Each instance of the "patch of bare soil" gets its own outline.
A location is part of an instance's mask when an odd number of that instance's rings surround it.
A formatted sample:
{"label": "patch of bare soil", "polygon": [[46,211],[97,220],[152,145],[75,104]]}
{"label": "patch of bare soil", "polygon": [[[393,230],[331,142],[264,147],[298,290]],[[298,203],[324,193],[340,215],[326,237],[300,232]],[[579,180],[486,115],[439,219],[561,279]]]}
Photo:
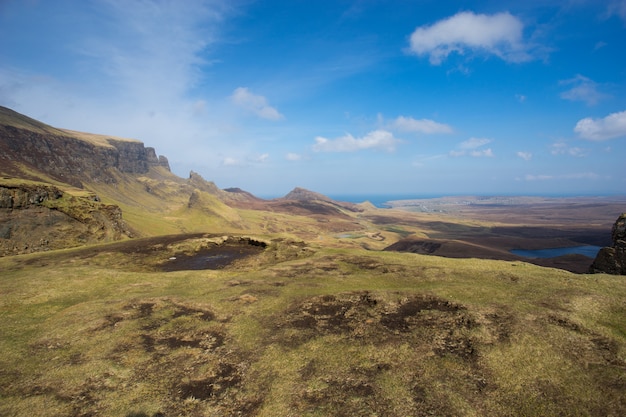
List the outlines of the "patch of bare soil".
{"label": "patch of bare soil", "polygon": [[[413,335],[431,333],[432,351],[438,355],[453,354],[468,359],[476,354],[471,340],[461,334],[463,329],[469,329],[475,325],[475,321],[465,307],[430,295],[414,295],[391,302],[367,292],[358,292],[346,294],[317,296],[303,301],[293,306],[274,323],[276,341],[289,345],[298,345],[314,337],[327,334],[339,334],[377,344],[395,343]],[[286,329],[298,329],[297,333],[290,332],[280,333]]]}
{"label": "patch of bare soil", "polygon": [[[101,374],[90,372],[82,383],[59,381],[54,385],[34,383],[32,387],[26,387],[23,395],[50,395],[59,402],[71,405],[74,416],[101,415],[101,399],[113,389],[125,390],[145,386],[151,387],[151,394],[159,398],[160,410],[155,415],[203,415],[209,408],[216,415],[253,415],[262,402],[258,392],[250,393],[244,388],[252,355],[241,353],[229,338],[227,330],[228,317],[219,317],[209,306],[186,303],[181,300],[166,298],[148,298],[115,307],[84,335],[85,337],[117,340],[114,344],[105,343],[97,355],[112,363],[112,368],[130,370],[123,375],[108,373]],[[73,349],[72,342],[47,339],[31,346],[34,354],[55,351],[59,354]],[[70,355],[68,366],[81,366],[85,361],[83,357],[94,353],[86,352],[75,359]],[[147,415],[140,411],[130,415]]]}
{"label": "patch of bare soil", "polygon": [[[272,343],[280,344],[287,350],[298,349],[317,338],[338,338],[352,344],[378,347],[381,351],[407,345],[420,359],[412,363],[400,362],[385,356],[357,365],[338,366],[330,372],[324,363],[313,360],[303,362],[292,406],[296,414],[317,413],[339,416],[370,415],[400,415],[384,394],[383,382],[401,370],[410,388],[410,396],[404,399],[404,415],[424,416],[437,415],[460,415],[453,399],[435,388],[441,385],[454,386],[454,394],[477,409],[490,409],[492,397],[499,388],[481,355],[482,351],[494,345],[511,343],[512,335],[518,331],[518,319],[504,306],[473,312],[466,306],[428,294],[419,294],[390,296],[367,292],[353,292],[311,297],[296,302],[282,314],[272,319]],[[589,371],[591,377],[597,380],[597,386],[604,386],[604,394],[611,404],[589,404],[585,409],[593,415],[608,415],[617,410],[625,409],[623,370],[625,365],[615,340],[595,333],[568,318],[555,313],[544,318],[544,326],[555,326],[569,333],[567,345],[562,347],[564,353]],[[540,379],[527,389],[541,394],[541,400],[549,404],[567,403],[568,410],[576,409],[576,399],[547,379]],[[528,401],[511,395],[503,397],[513,411],[516,401]],[[427,363],[436,364],[437,371],[434,375]]]}
{"label": "patch of bare soil", "polygon": [[[486,334],[494,333],[493,340],[504,340],[496,332],[507,333],[510,323],[494,313],[490,318],[474,317],[465,306],[428,294],[399,295],[394,300],[365,291],[312,297],[297,302],[280,316],[273,319],[273,342],[283,345],[287,349],[295,349],[315,338],[328,336],[335,337],[339,336],[353,343],[378,346],[382,349],[407,345],[426,361],[445,358],[458,364],[462,371],[449,377],[459,379],[450,383],[459,384],[460,391],[468,390],[482,402],[486,397],[481,393],[487,389],[486,371],[480,367],[480,343],[470,335],[472,329],[483,325]],[[411,415],[421,416],[434,415],[455,415],[450,399],[437,396],[430,388],[432,381],[426,376],[420,364],[394,363],[390,361],[374,361],[362,366],[336,370],[330,374],[322,364],[311,361],[303,365],[301,372],[301,389],[293,405],[294,409],[302,413],[327,411],[336,416],[375,415],[398,415],[385,395],[380,381],[387,375],[393,375],[398,367],[413,368],[413,396],[405,406]]]}

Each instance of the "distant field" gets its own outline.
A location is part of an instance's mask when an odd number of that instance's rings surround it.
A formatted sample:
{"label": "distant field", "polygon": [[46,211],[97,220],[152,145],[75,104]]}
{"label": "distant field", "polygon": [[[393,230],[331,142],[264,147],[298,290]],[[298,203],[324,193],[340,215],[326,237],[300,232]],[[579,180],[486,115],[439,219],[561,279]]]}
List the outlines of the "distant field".
{"label": "distant field", "polygon": [[[428,253],[451,257],[475,257],[493,259],[521,259],[511,257],[511,250],[533,250],[581,246],[611,246],[611,227],[620,214],[626,211],[626,196],[606,197],[553,198],[537,197],[451,197],[417,200],[406,200],[389,202],[394,209],[420,215],[418,223],[426,232],[428,239],[421,237],[414,239],[410,237],[396,246],[396,250],[423,251],[420,246],[436,244],[440,246]],[[580,255],[570,255],[562,257],[524,260],[541,265],[562,268],[576,272],[586,272],[593,259]],[[390,221],[381,216],[372,220],[381,223]],[[429,216],[433,216],[433,221],[428,221]]]}
{"label": "distant field", "polygon": [[496,222],[531,225],[549,224],[554,225],[595,226],[611,225],[620,214],[626,210],[626,196],[592,197],[533,197],[515,196],[493,197],[469,197],[447,197],[428,199],[398,200],[386,203],[391,207],[418,212],[437,212],[467,218]]}

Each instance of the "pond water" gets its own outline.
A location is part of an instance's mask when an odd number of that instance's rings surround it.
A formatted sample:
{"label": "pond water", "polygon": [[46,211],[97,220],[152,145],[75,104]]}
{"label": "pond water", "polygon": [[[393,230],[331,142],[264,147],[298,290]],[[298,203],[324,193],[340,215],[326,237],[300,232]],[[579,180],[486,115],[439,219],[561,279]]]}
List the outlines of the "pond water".
{"label": "pond water", "polygon": [[579,254],[591,258],[595,258],[601,247],[597,246],[587,245],[585,246],[551,248],[536,250],[528,250],[514,249],[510,251],[512,254],[528,258],[550,258],[572,254]]}
{"label": "pond water", "polygon": [[185,270],[191,270],[220,269],[225,267],[237,260],[263,252],[263,247],[250,244],[235,244],[233,245],[222,245],[200,250],[196,253],[190,256],[186,255],[178,255],[171,258],[161,266],[162,270],[167,272]]}

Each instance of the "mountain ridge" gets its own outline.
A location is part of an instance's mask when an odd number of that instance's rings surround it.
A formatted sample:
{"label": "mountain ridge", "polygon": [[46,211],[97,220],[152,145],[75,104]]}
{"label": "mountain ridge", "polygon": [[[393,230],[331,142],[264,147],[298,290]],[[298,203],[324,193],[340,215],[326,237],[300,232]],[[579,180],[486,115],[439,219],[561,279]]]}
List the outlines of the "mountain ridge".
{"label": "mountain ridge", "polygon": [[[364,227],[352,219],[351,214],[359,211],[354,204],[337,202],[323,195],[297,187],[284,197],[267,201],[239,188],[221,189],[214,183],[205,179],[197,172],[191,171],[188,178],[182,178],[172,173],[166,157],[157,155],[154,148],[145,146],[141,141],[55,128],[4,107],[0,107],[0,192],[6,203],[0,218],[5,223],[5,251],[0,254],[15,254],[64,247],[62,236],[54,231],[59,228],[75,229],[75,222],[88,221],[90,212],[100,219],[106,219],[111,209],[120,215],[120,225],[106,221],[96,222],[109,232],[94,235],[95,239],[82,239],[86,243],[114,240],[136,237],[217,230],[227,233],[235,233],[244,230],[274,233],[288,231],[305,236],[323,231],[345,231]],[[28,193],[29,183],[39,183],[58,189],[63,197],[65,211],[70,217],[56,216],[60,208],[51,203],[54,199],[33,200],[33,204],[18,207],[12,203]],[[54,210],[56,220],[48,225],[40,225],[39,234],[53,236],[47,246],[37,245],[27,231],[29,223],[40,224],[39,217],[51,214]],[[81,240],[69,239],[67,245],[74,246]],[[294,229],[290,223],[302,225]]]}

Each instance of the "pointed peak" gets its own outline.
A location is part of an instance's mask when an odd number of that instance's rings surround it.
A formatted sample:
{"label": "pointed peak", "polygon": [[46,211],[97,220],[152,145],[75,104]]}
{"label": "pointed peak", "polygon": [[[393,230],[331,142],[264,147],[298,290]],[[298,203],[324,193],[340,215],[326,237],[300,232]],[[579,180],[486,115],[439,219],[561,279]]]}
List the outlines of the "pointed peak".
{"label": "pointed peak", "polygon": [[305,189],[300,187],[296,187],[286,195],[285,194],[284,199],[306,201],[319,200],[323,201],[332,202],[332,199],[322,194]]}

